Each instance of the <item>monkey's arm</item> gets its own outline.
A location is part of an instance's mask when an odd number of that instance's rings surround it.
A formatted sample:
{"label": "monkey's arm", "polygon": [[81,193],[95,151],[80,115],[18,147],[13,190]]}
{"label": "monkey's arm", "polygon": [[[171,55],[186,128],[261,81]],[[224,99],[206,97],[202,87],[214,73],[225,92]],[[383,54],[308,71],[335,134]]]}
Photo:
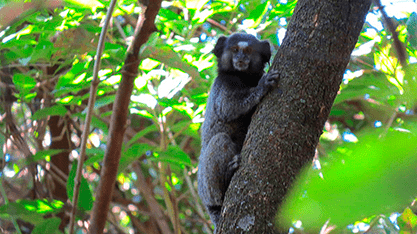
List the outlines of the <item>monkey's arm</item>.
{"label": "monkey's arm", "polygon": [[268,73],[263,75],[259,82],[257,86],[249,89],[225,90],[220,91],[218,95],[215,97],[216,109],[217,114],[222,120],[227,121],[231,121],[247,113],[255,107],[270,89],[272,86],[276,85],[278,78],[278,71],[272,70]]}

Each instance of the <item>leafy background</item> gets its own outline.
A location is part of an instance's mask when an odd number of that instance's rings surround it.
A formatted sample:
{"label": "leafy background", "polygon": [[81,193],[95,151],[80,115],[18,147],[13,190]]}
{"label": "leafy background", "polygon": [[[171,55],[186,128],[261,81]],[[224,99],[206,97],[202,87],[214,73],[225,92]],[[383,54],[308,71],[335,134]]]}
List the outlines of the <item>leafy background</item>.
{"label": "leafy background", "polygon": [[[384,26],[380,10],[374,5],[370,10],[328,120],[325,124],[313,167],[309,166],[287,200],[288,208],[281,209],[292,232],[305,233],[310,229],[339,233],[355,233],[367,231],[374,233],[416,233],[417,220],[414,199],[416,188],[416,117],[417,5],[411,1],[382,1],[385,9],[396,27],[397,37]],[[140,74],[136,79],[130,106],[129,125],[126,132],[115,192],[106,229],[107,233],[151,233],[155,215],[162,214],[161,218],[170,225],[179,222],[183,233],[212,233],[212,227],[196,192],[196,176],[200,144],[199,129],[204,118],[204,111],[210,85],[216,76],[216,62],[212,50],[218,37],[241,31],[254,34],[271,42],[274,52],[278,49],[297,1],[282,1],[176,0],[163,2],[155,23],[158,31],[152,35],[141,52]],[[0,168],[0,231],[7,233],[61,233],[69,230],[59,214],[70,209],[67,200],[57,200],[53,190],[58,180],[66,187],[67,196],[71,201],[80,142],[98,38],[109,1],[66,1],[59,7],[27,10],[10,22],[0,21],[0,99],[0,142],[2,146]],[[118,1],[107,36],[99,76],[100,81],[94,115],[88,141],[87,160],[84,167],[77,213],[77,233],[85,233],[106,145],[112,106],[121,76],[120,72],[132,37],[138,15],[142,10],[134,0]],[[67,167],[71,169],[67,175],[60,176],[52,172],[53,164],[50,159],[63,152],[70,156]],[[51,128],[65,125],[59,137],[67,137],[70,147],[61,149],[50,148],[55,138],[51,134]],[[404,48],[406,61],[401,63],[394,42],[396,37]],[[18,3],[13,1],[0,2],[0,11]],[[54,127],[51,120],[55,115],[59,120]],[[320,204],[318,213],[310,212],[316,205]],[[305,211],[303,216],[296,211]]]}

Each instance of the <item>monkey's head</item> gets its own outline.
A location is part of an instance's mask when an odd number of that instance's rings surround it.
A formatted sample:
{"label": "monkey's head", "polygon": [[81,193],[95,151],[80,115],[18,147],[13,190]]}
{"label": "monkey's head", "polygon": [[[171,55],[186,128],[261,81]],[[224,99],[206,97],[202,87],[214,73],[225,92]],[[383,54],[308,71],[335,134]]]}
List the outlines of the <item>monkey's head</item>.
{"label": "monkey's head", "polygon": [[271,55],[271,48],[268,41],[259,41],[254,35],[240,33],[236,33],[229,37],[221,36],[218,40],[213,51],[218,59],[218,63],[219,71],[228,72],[232,72],[236,71],[248,73],[262,73],[266,63],[269,62]]}

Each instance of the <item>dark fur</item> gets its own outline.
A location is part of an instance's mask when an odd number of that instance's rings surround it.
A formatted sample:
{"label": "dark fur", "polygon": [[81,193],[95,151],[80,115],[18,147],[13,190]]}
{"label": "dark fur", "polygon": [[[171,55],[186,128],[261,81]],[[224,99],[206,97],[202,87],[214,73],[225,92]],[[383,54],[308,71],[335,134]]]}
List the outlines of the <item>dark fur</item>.
{"label": "dark fur", "polygon": [[[218,75],[214,82],[207,102],[205,118],[202,128],[202,145],[198,175],[198,192],[215,226],[220,218],[222,204],[226,190],[234,173],[239,166],[240,154],[252,116],[256,106],[271,87],[277,83],[277,72],[273,71],[264,75],[264,68],[271,56],[270,44],[266,41],[259,41],[254,36],[246,34],[234,34],[229,37],[220,36],[213,51],[218,60]],[[249,47],[235,47],[240,43]]]}

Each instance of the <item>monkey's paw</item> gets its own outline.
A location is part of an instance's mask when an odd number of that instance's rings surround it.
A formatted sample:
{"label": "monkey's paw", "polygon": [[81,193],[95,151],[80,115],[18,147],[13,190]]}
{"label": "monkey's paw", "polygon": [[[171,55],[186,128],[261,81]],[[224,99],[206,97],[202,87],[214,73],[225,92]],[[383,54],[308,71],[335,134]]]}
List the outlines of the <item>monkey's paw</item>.
{"label": "monkey's paw", "polygon": [[279,74],[278,70],[271,69],[268,73],[264,75],[263,80],[264,78],[264,84],[267,86],[272,87],[277,85],[279,78]]}
{"label": "monkey's paw", "polygon": [[234,156],[232,160],[228,163],[228,168],[233,171],[236,171],[234,170],[238,169],[240,162],[240,154],[238,154]]}

